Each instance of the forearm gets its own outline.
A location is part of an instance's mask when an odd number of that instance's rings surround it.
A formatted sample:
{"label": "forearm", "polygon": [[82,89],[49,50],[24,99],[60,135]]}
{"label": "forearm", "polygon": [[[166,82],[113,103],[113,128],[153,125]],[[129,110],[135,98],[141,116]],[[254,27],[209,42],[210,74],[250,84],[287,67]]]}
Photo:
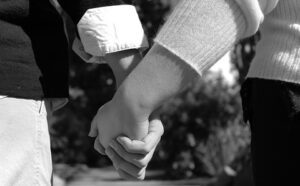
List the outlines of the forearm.
{"label": "forearm", "polygon": [[123,105],[127,105],[128,109],[136,118],[147,118],[152,111],[168,99],[176,95],[186,87],[194,78],[203,73],[230,49],[238,39],[242,37],[246,29],[246,22],[241,10],[233,0],[228,1],[210,0],[197,1],[189,0],[183,0],[173,12],[155,40],[157,44],[152,49],[143,60],[129,76],[119,89],[114,99],[120,101]]}
{"label": "forearm", "polygon": [[114,74],[116,81],[117,87],[119,87],[123,81],[137,65],[141,60],[142,58],[142,56],[138,49],[130,49],[132,50],[128,50],[112,53],[108,54],[105,56],[105,60],[111,68]]}
{"label": "forearm", "polygon": [[159,45],[155,44],[142,61],[133,71],[122,84],[114,97],[113,101],[117,101],[117,104],[122,104],[129,113],[135,118],[141,119],[148,118],[153,111],[168,99],[185,89],[187,85],[193,81],[198,76],[195,71],[177,57]]}

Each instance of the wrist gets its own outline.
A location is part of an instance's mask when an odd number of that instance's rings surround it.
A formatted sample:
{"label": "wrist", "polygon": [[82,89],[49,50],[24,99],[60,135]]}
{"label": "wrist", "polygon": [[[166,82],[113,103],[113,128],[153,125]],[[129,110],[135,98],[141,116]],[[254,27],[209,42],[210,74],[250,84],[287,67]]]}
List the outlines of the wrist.
{"label": "wrist", "polygon": [[196,76],[195,72],[179,58],[166,49],[156,44],[155,44],[141,62],[124,81],[115,94],[115,99],[119,101],[119,105],[126,106],[127,112],[131,112],[137,118],[148,119],[151,113],[167,100],[176,95],[181,91],[185,89],[187,85],[193,81]]}
{"label": "wrist", "polygon": [[121,129],[123,132],[122,134],[129,137],[130,139],[141,140],[147,135],[149,127],[149,117],[151,112],[140,104],[134,98],[133,100],[131,96],[127,98],[123,92],[119,91],[114,97],[111,102],[112,102],[114,108],[116,108],[115,113],[114,111],[116,117],[118,117],[118,122],[122,124]]}
{"label": "wrist", "polygon": [[127,88],[127,86],[122,86],[125,84],[121,84],[123,85],[119,88],[114,96],[113,100],[114,104],[116,104],[122,113],[119,113],[127,116],[125,117],[130,117],[133,119],[133,123],[139,123],[148,120],[150,115],[154,109],[155,108],[152,108],[150,104],[149,105],[143,95],[138,95],[138,92]]}
{"label": "wrist", "polygon": [[138,50],[134,49],[132,49],[130,50],[121,51],[117,52],[108,54],[105,56],[105,60],[111,68],[113,72],[116,79],[117,85],[118,88],[119,86],[123,81],[137,65],[141,60],[142,58],[141,54]]}

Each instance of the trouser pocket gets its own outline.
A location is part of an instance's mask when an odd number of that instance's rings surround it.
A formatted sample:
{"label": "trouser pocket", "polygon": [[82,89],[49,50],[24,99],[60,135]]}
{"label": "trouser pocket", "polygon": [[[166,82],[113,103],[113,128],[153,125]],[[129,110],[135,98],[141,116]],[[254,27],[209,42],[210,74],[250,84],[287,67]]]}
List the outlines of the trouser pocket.
{"label": "trouser pocket", "polygon": [[37,100],[21,99],[9,97],[3,97],[0,100],[0,163],[0,186],[12,186],[10,185],[18,186],[34,186],[39,185],[46,186],[50,185],[52,166],[50,148],[50,142],[46,114],[46,110],[42,101]]}

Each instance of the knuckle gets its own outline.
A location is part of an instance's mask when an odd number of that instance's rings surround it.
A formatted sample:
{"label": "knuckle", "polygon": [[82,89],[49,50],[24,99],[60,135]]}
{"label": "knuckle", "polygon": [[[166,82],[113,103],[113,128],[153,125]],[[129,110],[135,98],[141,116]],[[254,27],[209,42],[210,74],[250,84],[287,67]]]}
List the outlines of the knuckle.
{"label": "knuckle", "polygon": [[145,179],[145,173],[141,173],[143,174],[137,176],[136,179],[141,181]]}
{"label": "knuckle", "polygon": [[139,167],[145,167],[149,164],[144,160],[137,160],[137,162],[136,162]]}
{"label": "knuckle", "polygon": [[125,169],[126,171],[126,164],[124,162],[120,161],[116,161],[116,163],[117,167],[121,169]]}
{"label": "knuckle", "polygon": [[143,149],[142,148],[143,153],[147,154],[148,153],[151,151],[151,147],[149,145],[145,145]]}
{"label": "knuckle", "polygon": [[128,155],[125,150],[122,149],[118,147],[116,147],[115,150],[119,155],[125,158],[127,158]]}
{"label": "knuckle", "polygon": [[143,180],[145,177],[146,172],[146,168],[144,167],[140,169],[139,169],[136,175],[134,176],[139,180]]}
{"label": "knuckle", "polygon": [[109,154],[108,156],[111,160],[114,165],[117,164],[115,165],[119,165],[119,163],[114,154]]}
{"label": "knuckle", "polygon": [[118,162],[113,162],[113,165],[117,171],[120,167],[120,166]]}
{"label": "knuckle", "polygon": [[123,146],[126,151],[128,152],[132,152],[132,150],[129,146],[125,145],[127,146]]}
{"label": "knuckle", "polygon": [[122,179],[128,179],[121,171],[117,170],[117,171],[119,175]]}

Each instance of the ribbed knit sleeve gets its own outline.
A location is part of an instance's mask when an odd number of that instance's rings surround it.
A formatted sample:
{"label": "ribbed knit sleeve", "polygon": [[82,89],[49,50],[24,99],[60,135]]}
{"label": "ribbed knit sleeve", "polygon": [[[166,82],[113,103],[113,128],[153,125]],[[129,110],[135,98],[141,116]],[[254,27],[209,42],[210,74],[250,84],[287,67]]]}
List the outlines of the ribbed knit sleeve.
{"label": "ribbed knit sleeve", "polygon": [[0,19],[8,22],[15,23],[15,24],[21,21],[29,15],[29,0],[4,0],[6,1],[1,0],[0,3]]}
{"label": "ribbed knit sleeve", "polygon": [[233,47],[234,43],[243,36],[246,30],[246,21],[242,11],[237,3],[233,0],[186,0],[182,0],[177,6],[159,33],[155,40],[155,42],[161,45],[180,58],[197,71],[200,75],[208,69],[226,53]]}
{"label": "ribbed knit sleeve", "polygon": [[270,14],[266,15],[263,23],[260,28],[261,35],[261,39],[256,48],[256,55],[251,64],[248,74],[248,78],[257,78],[277,80],[290,82],[300,84],[300,10],[300,0],[281,0],[276,7]]}

